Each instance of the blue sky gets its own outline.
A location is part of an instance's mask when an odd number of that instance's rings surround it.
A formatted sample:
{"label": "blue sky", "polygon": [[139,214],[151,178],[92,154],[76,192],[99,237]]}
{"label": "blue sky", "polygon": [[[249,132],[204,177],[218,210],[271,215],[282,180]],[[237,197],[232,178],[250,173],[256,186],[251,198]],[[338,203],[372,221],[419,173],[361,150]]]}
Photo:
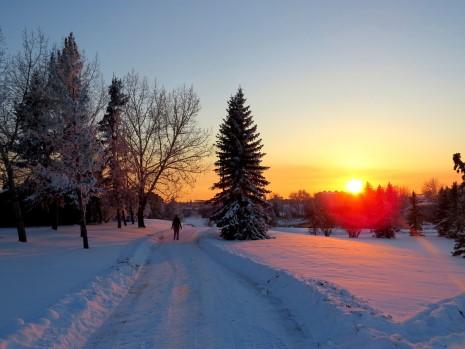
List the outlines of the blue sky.
{"label": "blue sky", "polygon": [[[106,81],[113,73],[120,76],[133,69],[169,87],[193,84],[202,101],[201,124],[215,131],[225,112],[227,98],[241,85],[245,91],[264,139],[268,163],[278,169],[293,168],[292,173],[304,171],[295,177],[287,176],[288,187],[304,186],[311,191],[337,188],[346,177],[356,176],[376,182],[394,181],[412,187],[431,176],[450,181],[451,153],[465,149],[465,1],[110,1],[0,1],[0,23],[11,52],[18,48],[22,30],[39,27],[55,42],[60,42],[68,32],[73,31],[81,48],[91,57],[98,54]],[[276,179],[273,189],[280,190]]]}

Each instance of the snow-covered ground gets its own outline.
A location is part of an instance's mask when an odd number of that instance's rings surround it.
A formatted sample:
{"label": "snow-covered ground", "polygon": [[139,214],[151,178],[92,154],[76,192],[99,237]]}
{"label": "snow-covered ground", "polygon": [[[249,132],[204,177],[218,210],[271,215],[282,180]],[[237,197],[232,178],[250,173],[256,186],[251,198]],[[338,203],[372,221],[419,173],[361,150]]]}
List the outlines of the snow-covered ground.
{"label": "snow-covered ground", "polygon": [[[345,288],[353,294],[365,300],[372,306],[393,317],[394,320],[402,321],[425,309],[430,304],[465,292],[465,259],[451,257],[450,252],[453,246],[453,241],[435,236],[413,238],[404,233],[398,234],[394,240],[376,239],[367,234],[362,235],[360,239],[350,239],[345,236],[335,236],[329,237],[277,232],[271,233],[277,239],[265,241],[231,242],[227,244],[228,249],[239,255],[250,258],[278,269],[283,269],[301,278],[316,278],[329,281]],[[295,233],[303,228],[295,228]]]}
{"label": "snow-covered ground", "polygon": [[171,233],[160,234],[160,243],[128,295],[100,329],[89,339],[86,348],[155,348],[159,349],[184,348],[293,348],[305,347],[305,338],[291,317],[283,316],[285,309],[275,304],[244,280],[223,265],[216,262],[196,244],[196,231],[192,229],[181,232],[181,241],[170,242]]}
{"label": "snow-covered ground", "polygon": [[281,300],[303,329],[313,340],[314,345],[330,348],[430,348],[465,348],[465,259],[451,257],[450,252],[453,242],[445,239],[432,236],[416,238],[401,233],[396,240],[379,240],[366,235],[360,240],[341,237],[328,237],[297,234],[297,229],[293,233],[271,232],[275,239],[263,241],[223,241],[217,238],[203,239],[201,245],[213,256],[243,277],[253,282],[267,294]]}
{"label": "snow-covered ground", "polygon": [[195,218],[185,220],[180,242],[173,242],[169,222],[149,219],[147,229],[127,228],[117,232],[113,224],[90,227],[91,250],[82,250],[78,227],[61,228],[58,233],[45,228],[29,229],[29,244],[17,244],[14,230],[0,228],[0,348],[344,348],[465,348],[465,260],[449,256],[452,241],[435,237],[413,238],[401,233],[396,240],[377,240],[365,234],[358,241],[340,236],[326,237],[306,235],[306,230],[284,229],[293,233],[271,232],[277,238],[265,241],[230,242],[220,240],[214,228],[204,227],[205,221]]}
{"label": "snow-covered ground", "polygon": [[47,347],[47,336],[55,337],[56,341],[61,340],[68,340],[78,343],[83,341],[88,330],[100,325],[103,320],[112,309],[124,296],[136,277],[140,266],[150,254],[151,242],[151,234],[155,231],[166,230],[170,227],[166,221],[150,221],[147,230],[139,230],[132,225],[119,231],[111,224],[99,226],[89,226],[89,237],[91,249],[83,250],[78,226],[62,227],[56,232],[48,228],[28,228],[28,244],[18,243],[15,229],[0,229],[0,349],[6,347],[6,343],[18,346]]}

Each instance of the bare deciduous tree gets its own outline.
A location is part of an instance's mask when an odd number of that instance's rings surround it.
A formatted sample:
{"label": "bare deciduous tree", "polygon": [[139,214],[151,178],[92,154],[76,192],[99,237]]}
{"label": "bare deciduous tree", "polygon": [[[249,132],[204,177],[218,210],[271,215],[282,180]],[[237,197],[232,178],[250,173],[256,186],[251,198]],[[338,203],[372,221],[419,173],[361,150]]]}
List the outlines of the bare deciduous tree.
{"label": "bare deciduous tree", "polygon": [[27,238],[21,205],[19,195],[17,189],[17,183],[20,179],[17,169],[17,164],[18,156],[16,148],[20,130],[20,121],[15,107],[22,102],[29,88],[33,74],[42,71],[46,64],[48,51],[46,38],[40,31],[30,32],[25,31],[23,38],[23,46],[21,51],[15,56],[6,58],[5,49],[0,49],[0,161],[0,167],[5,179],[6,185],[11,197],[13,209],[15,213],[19,241],[26,242]]}
{"label": "bare deciduous tree", "polygon": [[204,170],[203,161],[211,152],[211,147],[209,143],[209,133],[197,126],[197,116],[200,109],[200,102],[192,87],[188,88],[184,87],[168,92],[162,88],[158,88],[157,84],[150,86],[146,79],[133,72],[127,75],[125,79],[125,92],[129,98],[125,113],[125,126],[129,155],[128,160],[132,169],[130,178],[137,189],[138,203],[137,219],[139,227],[145,227],[144,220],[144,210],[146,206],[148,193],[156,192],[163,197],[173,197],[182,184],[194,181],[194,175]]}
{"label": "bare deciduous tree", "polygon": [[435,178],[431,178],[424,183],[422,188],[422,192],[427,199],[432,200],[436,199],[438,194],[440,185],[439,184],[438,180]]}

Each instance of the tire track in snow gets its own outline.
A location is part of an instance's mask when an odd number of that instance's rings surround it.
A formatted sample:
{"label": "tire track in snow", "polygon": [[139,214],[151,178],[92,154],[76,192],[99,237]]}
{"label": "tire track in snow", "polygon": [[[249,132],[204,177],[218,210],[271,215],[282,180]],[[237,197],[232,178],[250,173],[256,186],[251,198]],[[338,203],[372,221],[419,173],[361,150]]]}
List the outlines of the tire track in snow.
{"label": "tire track in snow", "polygon": [[[213,260],[192,241],[197,233],[195,229],[186,227],[181,234],[182,241],[162,243],[156,248],[148,263],[144,266],[139,277],[125,298],[101,328],[89,338],[86,348],[158,348],[226,348],[301,348],[305,340],[290,318],[284,316],[283,310],[264,296],[252,285]],[[161,241],[168,241],[170,232],[155,235]]]}

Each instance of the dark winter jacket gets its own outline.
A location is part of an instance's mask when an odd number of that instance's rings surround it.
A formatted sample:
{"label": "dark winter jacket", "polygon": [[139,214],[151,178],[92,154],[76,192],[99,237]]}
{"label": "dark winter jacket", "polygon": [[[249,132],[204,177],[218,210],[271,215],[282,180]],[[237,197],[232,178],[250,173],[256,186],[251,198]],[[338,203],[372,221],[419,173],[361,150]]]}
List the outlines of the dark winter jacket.
{"label": "dark winter jacket", "polygon": [[182,229],[182,225],[180,220],[178,216],[176,216],[173,220],[172,225],[172,229],[177,230]]}

